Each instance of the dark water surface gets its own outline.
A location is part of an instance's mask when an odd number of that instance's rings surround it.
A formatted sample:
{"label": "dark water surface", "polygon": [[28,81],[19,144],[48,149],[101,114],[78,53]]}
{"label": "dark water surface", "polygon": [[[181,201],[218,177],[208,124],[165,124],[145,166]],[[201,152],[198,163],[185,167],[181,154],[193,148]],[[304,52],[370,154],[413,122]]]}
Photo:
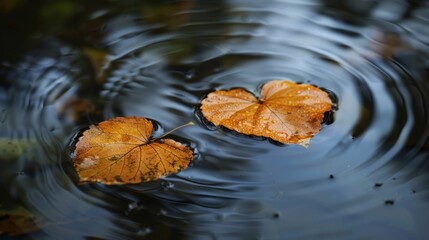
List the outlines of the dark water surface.
{"label": "dark water surface", "polygon": [[[0,124],[0,207],[4,209],[22,207],[44,220],[40,230],[20,237],[24,239],[427,239],[429,234],[429,4],[424,1],[310,1],[250,1],[232,0],[224,1],[78,1],[64,0],[14,1],[1,9]],[[198,124],[173,133],[196,145],[199,156],[187,170],[153,183],[123,186],[79,185],[70,157],[73,137],[90,125],[117,116],[142,116],[159,121],[165,131],[192,121]],[[273,79],[284,79],[313,84],[331,92],[336,101],[333,121],[311,140],[309,149],[293,145],[279,145],[266,140],[249,138],[220,129],[210,131],[200,119],[196,111],[202,98],[211,90],[243,87],[257,94],[262,84]]]}

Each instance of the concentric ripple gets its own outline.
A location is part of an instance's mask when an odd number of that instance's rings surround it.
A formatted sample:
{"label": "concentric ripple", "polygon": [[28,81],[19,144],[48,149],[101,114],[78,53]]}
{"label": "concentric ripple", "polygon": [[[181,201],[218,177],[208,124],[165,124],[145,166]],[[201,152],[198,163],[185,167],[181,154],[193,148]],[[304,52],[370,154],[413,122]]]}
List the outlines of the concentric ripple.
{"label": "concentric ripple", "polygon": [[[420,29],[428,24],[428,7],[422,3],[421,7],[394,5],[398,11],[396,18],[386,13],[381,4],[353,6],[353,2],[335,5],[330,1],[230,1],[178,1],[173,4],[151,3],[109,9],[88,14],[97,39],[83,47],[72,42],[48,39],[44,47],[28,54],[17,64],[3,63],[6,94],[1,100],[2,139],[24,151],[11,156],[18,161],[7,161],[6,185],[1,189],[9,193],[8,202],[18,202],[39,215],[48,222],[36,236],[52,239],[67,232],[75,239],[94,238],[119,239],[270,239],[356,238],[417,239],[429,235],[425,226],[429,215],[428,192],[429,126],[428,35]],[[133,115],[156,119],[165,131],[192,121],[198,124],[173,133],[196,146],[199,156],[187,170],[154,183],[126,186],[78,185],[69,156],[73,136],[89,125],[112,117]],[[198,110],[201,101],[209,91],[239,87],[257,93],[264,83],[274,79],[285,79],[314,85],[326,90],[335,102],[332,122],[324,124],[322,130],[311,140],[309,149],[293,145],[280,145],[265,139],[248,137],[227,130],[208,128]],[[86,55],[88,47],[103,53],[102,68],[94,68],[93,57]]]}

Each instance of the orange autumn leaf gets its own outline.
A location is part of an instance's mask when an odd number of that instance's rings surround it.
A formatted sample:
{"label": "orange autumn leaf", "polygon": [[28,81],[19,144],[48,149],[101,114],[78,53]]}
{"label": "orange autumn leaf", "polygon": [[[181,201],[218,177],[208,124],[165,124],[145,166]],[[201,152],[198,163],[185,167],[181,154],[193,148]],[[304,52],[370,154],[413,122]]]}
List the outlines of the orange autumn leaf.
{"label": "orange autumn leaf", "polygon": [[181,169],[185,169],[193,158],[193,152],[188,146],[171,139],[151,139],[153,128],[152,122],[143,117],[118,117],[100,123],[98,126],[92,126],[83,133],[76,145],[74,153],[74,166],[80,178],[80,182],[100,182],[106,184],[116,184],[139,183],[143,181],[149,181],[156,180],[160,177],[172,173],[176,173]]}
{"label": "orange autumn leaf", "polygon": [[284,80],[275,80],[267,83],[262,87],[260,99],[258,99],[252,94],[243,89],[219,90],[211,93],[201,102],[201,110],[204,117],[216,126],[222,126],[240,133],[266,137],[282,143],[299,144],[303,146],[308,146],[310,140],[313,135],[319,132],[324,117],[324,113],[331,110],[332,102],[327,93],[319,88],[306,84],[299,84]]}

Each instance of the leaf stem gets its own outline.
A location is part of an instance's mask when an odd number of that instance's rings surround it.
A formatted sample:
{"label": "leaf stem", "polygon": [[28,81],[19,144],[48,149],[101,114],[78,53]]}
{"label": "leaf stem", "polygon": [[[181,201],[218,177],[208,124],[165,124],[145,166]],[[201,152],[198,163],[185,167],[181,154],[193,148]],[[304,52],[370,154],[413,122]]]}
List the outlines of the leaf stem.
{"label": "leaf stem", "polygon": [[167,132],[156,138],[152,139],[152,141],[155,141],[160,139],[166,136],[179,129],[187,126],[195,125],[195,123],[194,122],[191,122],[187,123],[183,125],[177,127]]}

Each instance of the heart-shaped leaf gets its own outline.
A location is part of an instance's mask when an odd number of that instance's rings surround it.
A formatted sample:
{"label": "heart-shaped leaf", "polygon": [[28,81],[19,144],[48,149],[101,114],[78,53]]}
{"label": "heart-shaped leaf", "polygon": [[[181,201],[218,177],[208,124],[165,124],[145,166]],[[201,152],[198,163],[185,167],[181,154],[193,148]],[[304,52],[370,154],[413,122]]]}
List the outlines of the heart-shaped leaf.
{"label": "heart-shaped leaf", "polygon": [[319,132],[324,117],[324,113],[331,110],[332,102],[327,93],[319,88],[306,84],[299,84],[284,80],[275,80],[269,82],[262,87],[260,99],[258,99],[251,93],[243,89],[219,90],[211,93],[201,102],[201,110],[204,117],[216,126],[223,126],[229,129],[245,134],[267,137],[282,143],[301,144],[299,145],[308,146],[310,140],[313,135]]}

